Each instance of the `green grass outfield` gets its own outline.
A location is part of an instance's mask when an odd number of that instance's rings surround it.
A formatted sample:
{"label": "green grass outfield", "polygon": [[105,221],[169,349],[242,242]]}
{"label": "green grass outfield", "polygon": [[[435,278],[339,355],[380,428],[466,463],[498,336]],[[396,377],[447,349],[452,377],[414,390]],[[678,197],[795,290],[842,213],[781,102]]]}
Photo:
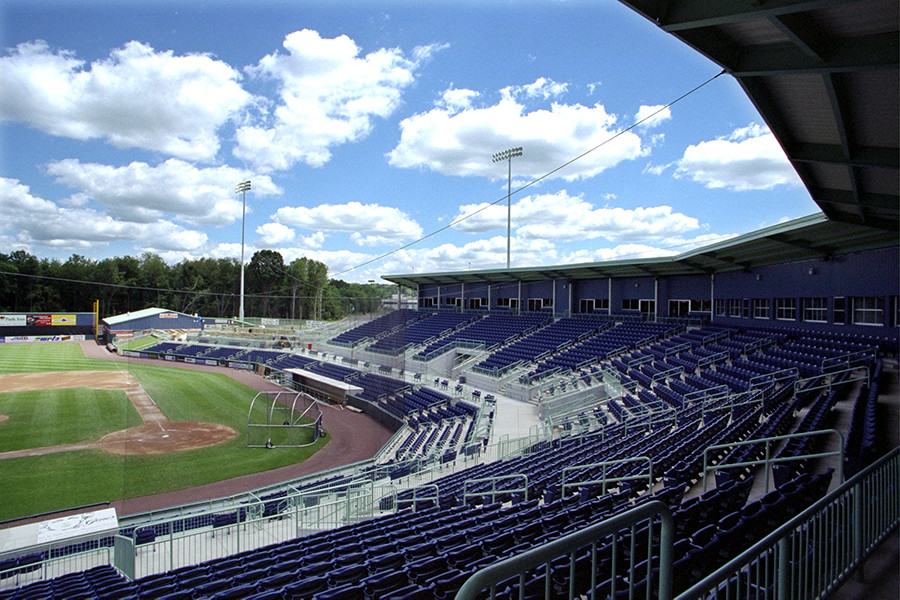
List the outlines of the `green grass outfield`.
{"label": "green grass outfield", "polygon": [[[324,438],[308,448],[260,449],[246,447],[247,411],[256,391],[222,374],[169,367],[85,358],[78,343],[0,345],[0,374],[94,370],[127,370],[138,381],[170,420],[220,423],[231,427],[240,434],[233,440],[197,450],[150,456],[117,456],[95,449],[0,460],[0,520],[103,501],[137,497],[196,486],[237,476],[277,468],[305,460],[325,443]],[[140,418],[124,393],[79,388],[41,392],[0,392],[0,413],[10,417],[0,425],[0,452],[12,450],[97,440],[108,432],[140,425]],[[265,422],[263,406],[253,420],[257,423]]]}

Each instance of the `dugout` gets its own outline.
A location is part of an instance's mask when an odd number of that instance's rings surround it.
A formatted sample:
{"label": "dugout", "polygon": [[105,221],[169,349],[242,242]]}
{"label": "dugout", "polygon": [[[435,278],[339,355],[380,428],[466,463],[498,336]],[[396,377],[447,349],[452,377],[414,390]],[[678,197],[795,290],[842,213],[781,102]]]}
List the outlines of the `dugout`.
{"label": "dugout", "polygon": [[318,397],[323,397],[334,403],[345,404],[348,396],[360,394],[364,391],[362,387],[346,382],[327,377],[320,374],[296,368],[290,368],[284,370],[292,384],[297,388],[309,389]]}

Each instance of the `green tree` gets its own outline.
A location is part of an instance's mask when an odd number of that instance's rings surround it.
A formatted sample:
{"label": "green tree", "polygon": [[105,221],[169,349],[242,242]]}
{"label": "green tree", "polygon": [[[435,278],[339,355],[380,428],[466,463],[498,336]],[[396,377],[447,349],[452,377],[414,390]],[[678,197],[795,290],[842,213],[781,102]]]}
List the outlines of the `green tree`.
{"label": "green tree", "polygon": [[65,280],[59,284],[67,287],[72,300],[71,309],[80,311],[89,310],[85,307],[92,306],[94,300],[100,297],[101,291],[99,287],[75,282],[88,282],[93,281],[97,266],[97,262],[77,254],[72,254],[66,261],[59,266],[60,277]]}
{"label": "green tree", "polygon": [[169,301],[168,293],[161,291],[170,288],[171,284],[170,279],[171,269],[159,255],[149,252],[143,252],[138,259],[139,268],[138,283],[143,289],[141,294],[143,307],[164,307]]}
{"label": "green tree", "polygon": [[301,319],[304,317],[302,296],[306,294],[308,286],[308,260],[305,256],[292,261],[288,266],[286,270],[288,285],[290,289],[291,297],[290,318],[295,319]]}
{"label": "green tree", "polygon": [[[25,312],[35,311],[35,296],[40,285],[39,280],[34,277],[17,277],[18,283],[14,297],[14,311]],[[13,268],[14,272],[24,275],[40,276],[40,261],[34,256],[29,254],[23,250],[16,250],[9,255],[8,262]]]}
{"label": "green tree", "polygon": [[277,316],[277,302],[272,302],[271,295],[282,287],[285,279],[285,269],[283,257],[279,252],[272,250],[259,250],[254,253],[246,269],[246,286],[256,295],[260,296],[259,301],[253,304],[259,308],[258,316]]}

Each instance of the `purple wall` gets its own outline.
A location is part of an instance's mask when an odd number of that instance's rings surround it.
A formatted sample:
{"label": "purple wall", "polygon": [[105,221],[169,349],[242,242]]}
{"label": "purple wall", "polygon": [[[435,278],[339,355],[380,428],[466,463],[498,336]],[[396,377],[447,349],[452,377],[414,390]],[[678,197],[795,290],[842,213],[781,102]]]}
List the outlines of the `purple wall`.
{"label": "purple wall", "polygon": [[[893,338],[898,338],[897,306],[900,289],[900,247],[834,256],[828,260],[807,260],[716,274],[714,278],[714,298],[721,301],[736,301],[742,306],[741,317],[716,315],[705,313],[714,323],[744,327],[784,327],[818,329],[838,329],[842,331]],[[622,301],[652,300],[657,293],[656,311],[660,319],[669,316],[669,300],[711,300],[711,276],[702,274],[662,278],[644,277],[612,279],[611,313],[636,312],[622,309]],[[530,299],[555,297],[554,314],[558,316],[579,312],[581,299],[609,299],[609,279],[600,277],[596,279],[570,281],[562,278],[548,281],[525,282],[521,284],[521,310],[527,310]],[[879,324],[854,324],[853,297],[879,298],[883,310]],[[804,299],[824,298],[827,305],[827,322],[808,322],[803,319]],[[490,285],[491,310],[498,309],[499,298],[517,298],[520,285],[516,282],[499,282]],[[791,298],[796,306],[793,320],[776,319],[776,299]],[[440,285],[441,308],[449,308],[444,299],[460,296],[460,284]],[[488,297],[487,284],[479,283],[465,286],[465,298]],[[769,319],[753,318],[753,299],[765,299],[769,305]],[[835,298],[845,298],[844,324],[835,324]],[[437,296],[437,284],[421,284],[420,297]]]}

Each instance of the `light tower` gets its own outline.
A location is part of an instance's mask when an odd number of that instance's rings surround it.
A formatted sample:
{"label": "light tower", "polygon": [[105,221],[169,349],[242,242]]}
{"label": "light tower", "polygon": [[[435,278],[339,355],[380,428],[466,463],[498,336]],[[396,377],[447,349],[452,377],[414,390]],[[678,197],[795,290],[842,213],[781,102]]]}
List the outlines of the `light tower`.
{"label": "light tower", "polygon": [[239,320],[242,324],[244,320],[244,245],[245,239],[244,235],[245,227],[246,201],[246,192],[251,190],[251,180],[246,180],[235,185],[235,193],[242,193],[242,224],[241,247],[240,270],[240,295]]}
{"label": "light tower", "polygon": [[505,160],[508,162],[508,187],[507,206],[508,210],[507,227],[507,269],[510,269],[510,247],[511,225],[511,158],[522,156],[522,147],[518,147],[498,152],[492,155],[492,162],[495,163]]}

